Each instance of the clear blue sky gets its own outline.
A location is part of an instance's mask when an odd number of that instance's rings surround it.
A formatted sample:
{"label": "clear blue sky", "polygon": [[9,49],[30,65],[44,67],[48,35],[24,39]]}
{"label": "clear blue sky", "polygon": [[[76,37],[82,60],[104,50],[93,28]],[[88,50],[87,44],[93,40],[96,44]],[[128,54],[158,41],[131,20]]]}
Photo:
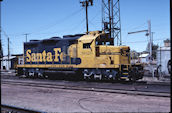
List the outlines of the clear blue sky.
{"label": "clear blue sky", "polygon": [[[23,53],[23,43],[26,40],[24,34],[29,32],[28,40],[35,39],[42,39],[49,38],[54,36],[58,36],[62,37],[64,35],[83,33],[86,31],[85,22],[85,9],[82,8],[79,2],[81,0],[4,0],[1,4],[1,10],[2,30],[6,32],[6,33],[10,38],[10,48],[11,54],[18,54]],[[147,21],[151,19],[152,32],[155,32],[153,36],[154,43],[163,46],[163,40],[170,38],[170,0],[120,0],[121,13],[121,17],[122,39],[123,45],[127,45],[131,47],[131,49],[140,52],[145,50],[149,39],[145,35],[145,33],[141,33],[129,35],[126,33],[133,31],[143,30],[148,28]],[[89,23],[89,31],[101,30],[101,0],[93,0],[95,6],[89,7],[88,11]],[[4,55],[7,55],[7,38],[2,31],[2,40]]]}

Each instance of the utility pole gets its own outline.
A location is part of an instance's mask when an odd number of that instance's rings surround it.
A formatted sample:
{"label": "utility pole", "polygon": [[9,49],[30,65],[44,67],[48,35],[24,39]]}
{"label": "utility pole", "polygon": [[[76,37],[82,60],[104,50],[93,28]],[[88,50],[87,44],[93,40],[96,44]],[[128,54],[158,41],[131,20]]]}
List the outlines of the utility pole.
{"label": "utility pole", "polygon": [[26,34],[22,34],[26,36],[26,43],[27,41],[27,37],[29,34],[27,32]]}
{"label": "utility pole", "polygon": [[154,69],[152,65],[151,66],[152,58],[152,51],[153,37],[152,39],[153,35],[154,32],[151,32],[151,22],[149,19],[148,24],[148,30],[144,30],[132,32],[127,33],[130,34],[143,32],[147,32],[146,35],[147,36],[151,37],[150,38],[150,42],[148,43],[149,45],[149,57],[150,57],[149,61],[149,65],[152,71],[152,75],[154,79]]}
{"label": "utility pole", "polygon": [[156,32],[151,32],[152,37],[151,35],[152,41],[152,47],[153,45],[153,34]]}
{"label": "utility pole", "polygon": [[93,5],[93,0],[86,0],[81,2],[79,2],[83,5],[81,6],[86,8],[86,34],[88,34],[88,10],[87,12],[88,6],[92,5],[91,6]]}
{"label": "utility pole", "polygon": [[[3,58],[3,51],[1,39],[1,16],[0,18],[0,58]],[[0,17],[1,15],[1,4],[2,0],[0,0]],[[0,63],[1,65],[1,60]]]}
{"label": "utility pole", "polygon": [[9,61],[10,63],[10,57],[9,59],[10,55],[10,49],[9,42],[10,44],[9,38],[8,36],[8,69],[10,69],[9,66],[10,66]]}
{"label": "utility pole", "polygon": [[[2,42],[1,42],[1,2],[2,2],[2,0],[0,0],[0,69],[1,69],[1,63],[3,64],[3,48],[2,48]],[[1,62],[2,61],[2,62]]]}
{"label": "utility pole", "polygon": [[153,40],[153,34],[156,32],[151,32],[151,36],[152,48],[152,61],[153,59],[153,53],[154,51],[153,48],[154,50],[153,45],[154,45]]}
{"label": "utility pole", "polygon": [[150,44],[149,42],[150,46],[149,48],[150,50],[150,61],[152,61],[152,38],[151,34],[152,36],[151,27],[151,22],[152,21],[148,20],[148,31],[150,39]]}
{"label": "utility pole", "polygon": [[151,37],[150,38],[149,45],[149,49],[150,61],[152,61],[152,50],[153,38],[152,39],[153,35],[154,32],[151,32],[151,21],[149,19],[148,24],[148,30],[144,30],[132,32],[128,32],[128,34],[130,34],[142,32],[147,32],[146,35],[147,36]]}

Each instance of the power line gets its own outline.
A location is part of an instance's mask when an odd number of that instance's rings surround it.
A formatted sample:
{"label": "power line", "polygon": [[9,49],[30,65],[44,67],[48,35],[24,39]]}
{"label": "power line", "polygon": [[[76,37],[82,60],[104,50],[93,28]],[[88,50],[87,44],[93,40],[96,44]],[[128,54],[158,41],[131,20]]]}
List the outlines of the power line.
{"label": "power line", "polygon": [[142,24],[138,26],[133,28],[132,27],[128,27],[132,29],[130,30],[134,30],[139,28],[146,27],[145,25],[147,24],[145,23]]}
{"label": "power line", "polygon": [[[41,30],[37,31],[30,32],[29,34],[35,34],[33,35],[38,34],[52,34],[50,33],[38,33],[44,30],[47,30],[53,27],[59,23],[61,23],[69,19],[83,10],[84,8],[77,10],[72,13],[69,15],[63,18],[58,21],[57,21],[54,23],[50,25],[47,25],[49,26]],[[22,33],[19,33],[15,34],[9,34],[15,36],[13,35],[17,36],[24,35],[27,35]],[[43,27],[44,26],[40,27],[43,28]],[[6,36],[6,33],[5,34]]]}
{"label": "power line", "polygon": [[[78,26],[82,24],[85,20],[85,18],[82,19],[82,20],[75,25],[71,25],[72,27],[71,28],[67,27],[69,28],[60,29],[60,31],[63,30],[76,30]],[[56,31],[53,32],[41,33],[36,33],[33,35],[46,35],[51,34],[60,33]],[[28,35],[32,34],[30,33],[25,33],[27,34],[22,34],[23,35],[27,36],[26,39],[27,37],[26,41],[27,43]],[[18,36],[14,38],[16,38],[20,36],[21,37],[21,33],[20,35],[16,35]],[[58,29],[58,31],[59,31],[59,30]],[[5,34],[4,33],[4,35],[5,35]],[[11,33],[11,35],[12,35],[12,34]],[[7,38],[7,35],[6,36]]]}
{"label": "power line", "polygon": [[4,30],[3,31],[1,26],[1,31],[3,32],[5,37],[8,39],[9,36],[7,34]]}
{"label": "power line", "polygon": [[[139,41],[129,42],[125,42],[128,43],[147,43],[147,40],[143,40],[145,41]],[[166,39],[155,39],[157,40],[153,40],[156,41],[162,41]],[[123,43],[124,43],[124,42],[123,41]]]}
{"label": "power line", "polygon": [[[83,8],[78,10],[77,10],[72,13],[69,15],[57,21],[50,25],[48,25],[48,27],[38,31],[36,32],[41,32],[41,31],[49,29],[55,26],[59,23],[61,23],[69,19],[83,10]],[[33,33],[29,33],[31,34],[35,34],[35,32],[31,32]],[[42,28],[42,27],[41,26],[41,28]]]}

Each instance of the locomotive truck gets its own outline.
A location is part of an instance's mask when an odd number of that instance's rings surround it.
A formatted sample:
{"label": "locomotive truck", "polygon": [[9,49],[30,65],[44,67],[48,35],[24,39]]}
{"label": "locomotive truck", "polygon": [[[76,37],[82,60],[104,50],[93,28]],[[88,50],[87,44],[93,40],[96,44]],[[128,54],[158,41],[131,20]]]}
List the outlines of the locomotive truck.
{"label": "locomotive truck", "polygon": [[37,77],[46,77],[52,74],[45,74],[48,72],[58,73],[53,76],[59,76],[58,72],[68,72],[75,73],[76,77],[87,79],[98,79],[103,80],[101,79],[121,80],[126,79],[133,80],[137,80],[143,77],[143,73],[139,72],[137,67],[133,67],[130,62],[130,46],[114,46],[114,39],[110,38],[109,34],[102,31],[93,31],[86,34],[66,35],[62,38],[58,37],[53,37],[49,39],[39,40],[30,40],[30,42],[24,42],[24,65],[17,65],[18,71],[18,75],[24,75],[28,77],[32,76]]}

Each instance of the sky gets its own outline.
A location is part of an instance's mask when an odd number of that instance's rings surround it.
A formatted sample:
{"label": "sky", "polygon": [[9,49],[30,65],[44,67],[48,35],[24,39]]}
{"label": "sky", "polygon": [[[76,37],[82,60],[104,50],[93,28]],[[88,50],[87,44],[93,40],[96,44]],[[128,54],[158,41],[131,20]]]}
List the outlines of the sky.
{"label": "sky", "polygon": [[[1,35],[4,55],[7,55],[8,51],[7,42],[7,37],[11,38],[10,39],[10,54],[23,54],[23,43],[26,42],[26,37],[24,34],[28,33],[27,40],[31,40],[35,39],[40,40],[50,38],[56,36],[62,37],[64,35],[68,35],[84,33],[86,32],[85,10],[79,2],[83,0],[4,0],[1,4],[1,19],[2,33]],[[130,32],[148,29],[148,20],[152,21],[151,22],[151,31],[154,32],[153,36],[153,40],[154,44],[158,44],[159,46],[163,46],[163,40],[170,39],[170,0],[120,0],[121,28],[122,45],[130,46],[130,49],[139,52],[145,51],[149,38],[145,36],[145,33],[127,34]],[[93,0],[93,6],[89,6],[88,9],[89,31],[102,30],[102,15],[101,0]]]}

